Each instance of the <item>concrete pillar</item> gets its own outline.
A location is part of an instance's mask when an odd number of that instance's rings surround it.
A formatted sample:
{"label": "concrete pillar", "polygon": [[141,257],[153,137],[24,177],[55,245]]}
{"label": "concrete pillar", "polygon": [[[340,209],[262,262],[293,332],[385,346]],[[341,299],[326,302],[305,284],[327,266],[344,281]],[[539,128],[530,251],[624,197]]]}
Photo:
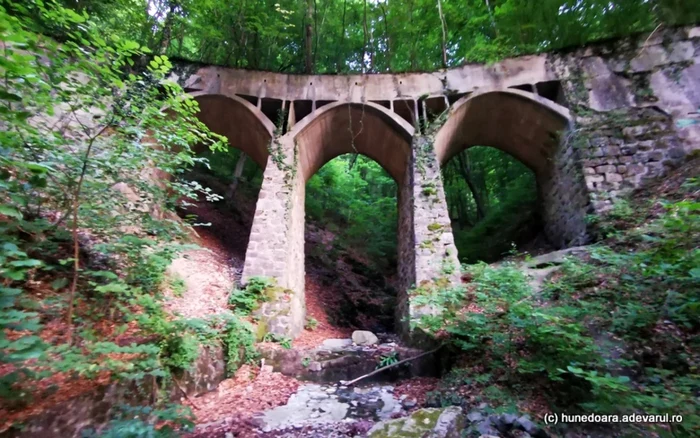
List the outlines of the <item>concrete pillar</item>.
{"label": "concrete pillar", "polygon": [[414,304],[416,295],[435,293],[442,287],[448,287],[459,282],[460,268],[448,213],[441,176],[440,167],[435,155],[431,136],[414,136],[412,144],[412,153],[406,180],[399,189],[399,272],[401,279],[401,290],[397,306],[398,332],[406,339],[415,340],[414,334],[411,330],[411,323],[417,321],[424,315],[437,315],[439,310],[431,306]]}

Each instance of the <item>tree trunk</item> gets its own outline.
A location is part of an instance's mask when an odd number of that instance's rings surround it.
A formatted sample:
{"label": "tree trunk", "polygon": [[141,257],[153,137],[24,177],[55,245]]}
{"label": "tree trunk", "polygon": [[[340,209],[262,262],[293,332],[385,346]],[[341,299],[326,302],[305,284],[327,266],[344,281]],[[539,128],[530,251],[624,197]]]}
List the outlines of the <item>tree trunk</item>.
{"label": "tree trunk", "polygon": [[[388,24],[387,12],[386,9],[382,3],[378,3],[381,8],[384,20],[385,29],[386,47],[386,70],[391,71],[391,42]],[[388,6],[388,1],[387,4]]]}
{"label": "tree trunk", "polygon": [[463,152],[458,155],[459,164],[460,164],[459,168],[474,198],[477,209],[477,222],[485,217],[485,208],[480,192],[477,188],[472,178],[468,163],[465,159]]}
{"label": "tree trunk", "polygon": [[498,36],[498,30],[491,6],[489,0],[485,0],[489,15],[492,26],[496,37]]}
{"label": "tree trunk", "polygon": [[446,24],[442,8],[441,0],[437,0],[437,3],[442,30],[442,64],[443,68],[447,68],[447,50],[446,43],[447,35]]}
{"label": "tree trunk", "polygon": [[172,27],[174,19],[175,10],[178,6],[178,2],[172,0],[164,22],[163,32],[159,46],[160,52],[161,54],[165,54],[170,44],[172,32]]}
{"label": "tree trunk", "polygon": [[364,10],[363,27],[363,31],[364,39],[363,44],[362,65],[362,73],[365,73],[365,61],[367,50],[367,44],[368,40],[367,35],[367,0],[364,0]]}
{"label": "tree trunk", "polygon": [[305,73],[309,74],[313,74],[313,60],[312,56],[313,38],[312,20],[313,18],[313,6],[314,0],[307,0],[307,7],[305,33]]}
{"label": "tree trunk", "polygon": [[[410,60],[411,70],[416,70],[416,54],[415,56],[416,49],[416,45],[418,41],[418,36],[413,39],[410,55]],[[409,29],[411,29],[411,34],[414,28],[413,23],[414,2],[411,0],[410,6],[410,10]]]}
{"label": "tree trunk", "polygon": [[229,200],[232,200],[243,172],[245,165],[247,157],[245,153],[241,151],[235,167],[233,178],[228,190],[227,196]]}
{"label": "tree trunk", "polygon": [[347,0],[344,0],[343,4],[342,25],[341,30],[340,43],[338,49],[338,57],[336,63],[336,73],[340,73],[342,71],[341,67],[344,63],[344,59],[343,57],[345,52],[344,49],[345,29],[345,25]]}

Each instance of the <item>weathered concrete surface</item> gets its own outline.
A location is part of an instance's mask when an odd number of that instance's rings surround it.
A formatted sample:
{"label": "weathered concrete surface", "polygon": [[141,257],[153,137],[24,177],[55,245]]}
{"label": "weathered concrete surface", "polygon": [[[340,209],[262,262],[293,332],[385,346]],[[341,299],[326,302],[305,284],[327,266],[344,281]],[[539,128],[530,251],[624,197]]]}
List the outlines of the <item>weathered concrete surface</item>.
{"label": "weathered concrete surface", "polygon": [[[533,170],[537,179],[546,234],[553,245],[560,248],[583,244],[587,241],[586,214],[603,212],[622,194],[643,184],[649,178],[661,176],[700,145],[700,30],[690,27],[659,31],[651,38],[645,35],[564,52],[508,59],[490,66],[468,65],[432,73],[335,76],[289,75],[214,67],[180,66],[176,78],[201,101],[203,120],[217,131],[230,135],[233,146],[244,150],[266,169],[245,264],[244,279],[260,275],[274,278],[289,291],[278,302],[265,304],[263,324],[272,332],[296,337],[304,323],[304,209],[305,183],[323,164],[343,153],[361,153],[376,160],[398,182],[398,260],[401,289],[397,309],[399,326],[432,310],[414,308],[408,291],[425,283],[457,279],[458,264],[439,169],[463,149],[477,145],[496,147],[514,156]],[[271,128],[271,120],[279,120],[276,130]]]}

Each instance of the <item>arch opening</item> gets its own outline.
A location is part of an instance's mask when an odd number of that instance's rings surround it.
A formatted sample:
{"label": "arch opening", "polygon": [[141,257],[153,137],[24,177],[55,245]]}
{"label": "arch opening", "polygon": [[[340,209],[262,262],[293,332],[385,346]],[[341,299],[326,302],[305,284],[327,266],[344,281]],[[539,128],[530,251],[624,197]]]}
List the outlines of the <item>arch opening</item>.
{"label": "arch opening", "polygon": [[350,329],[364,329],[379,333],[394,332],[394,321],[397,296],[397,228],[398,224],[397,185],[393,178],[373,160],[363,155],[343,154],[329,161],[310,178],[305,186],[305,285],[307,319],[319,321],[322,329],[348,336]]}
{"label": "arch opening", "polygon": [[[322,213],[314,213],[313,205],[322,195],[311,195],[311,191],[318,189],[318,178],[327,178],[333,168],[337,167],[336,162],[356,170],[362,169],[379,180],[381,175],[382,184],[369,184],[359,175],[352,180],[368,189],[356,197],[338,196],[354,203],[352,209],[360,214],[376,214],[376,218],[366,219],[378,223],[386,223],[384,238],[349,236],[351,244],[346,252],[348,261],[345,268],[354,273],[349,277],[363,280],[347,280],[357,283],[353,290],[359,291],[358,305],[343,308],[346,316],[337,321],[340,325],[383,331],[392,331],[396,295],[393,284],[395,274],[387,277],[379,274],[376,266],[361,265],[356,259],[367,259],[367,253],[373,253],[374,265],[384,263],[383,269],[397,270],[397,229],[402,217],[412,214],[409,209],[397,210],[397,199],[401,188],[409,184],[408,166],[411,155],[411,137],[414,129],[397,115],[378,104],[334,102],[320,108],[299,122],[287,135],[292,139],[296,149],[298,178],[295,190],[295,199],[305,201],[311,209],[309,214],[310,226],[305,226],[304,210],[297,208],[292,215],[292,228],[296,229],[291,244],[296,266],[295,271],[305,272],[305,259],[310,267],[314,257],[321,256],[328,258],[334,252],[314,254],[313,247],[320,248],[314,241],[318,237],[308,234],[319,214],[329,218],[338,212],[321,209]],[[387,304],[376,306],[377,297],[370,289],[390,291],[384,294]],[[342,231],[352,234],[354,226],[345,224]],[[377,254],[386,254],[384,262],[376,260]],[[382,188],[392,193],[371,192]],[[305,244],[304,228],[309,243]],[[314,292],[310,286],[307,295]],[[308,190],[313,199],[306,195]],[[383,245],[377,240],[385,240]]]}
{"label": "arch opening", "polygon": [[194,94],[200,108],[198,118],[214,132],[228,138],[228,148],[224,151],[212,151],[202,145],[195,147],[198,161],[188,173],[183,176],[197,194],[197,199],[187,204],[177,212],[181,218],[194,225],[201,244],[205,247],[213,250],[233,269],[235,281],[240,281],[240,275],[243,267],[257,200],[269,154],[268,147],[272,134],[271,127],[251,104],[236,96],[230,97],[219,95]]}
{"label": "arch opening", "polygon": [[[460,173],[464,182],[453,186],[467,187],[469,168],[462,165],[465,160],[473,162],[477,172],[484,172],[494,180],[489,183],[484,177],[481,185],[489,185],[499,193],[500,187],[517,184],[501,194],[499,201],[508,201],[503,215],[511,214],[516,221],[507,226],[501,217],[496,216],[481,225],[486,238],[496,230],[513,230],[512,242],[524,242],[536,235],[537,221],[542,224],[544,239],[534,240],[534,246],[560,248],[583,243],[586,238],[585,216],[588,204],[588,198],[582,174],[569,138],[570,118],[568,110],[551,101],[520,90],[510,89],[480,93],[465,97],[456,102],[447,121],[437,134],[435,141],[436,156],[444,172]],[[474,261],[474,255],[480,253],[492,259],[494,255],[480,250],[473,241],[469,249],[465,249],[470,239],[456,235],[461,260]],[[460,202],[459,195],[446,193],[452,212],[459,208],[453,204]],[[525,211],[533,211],[528,219],[516,214],[518,204]],[[522,222],[532,224],[518,233],[516,225]],[[513,191],[522,191],[521,199],[513,199]],[[476,187],[476,191],[488,191],[488,187]],[[499,251],[503,244],[498,244],[492,251]],[[469,149],[476,146],[490,146],[486,148]],[[469,237],[478,240],[476,234]],[[508,169],[515,173],[509,176]],[[509,208],[516,211],[507,213]],[[496,183],[502,178],[504,183]]]}
{"label": "arch opening", "polygon": [[521,252],[535,253],[551,247],[543,236],[543,225],[540,210],[541,201],[535,176],[531,169],[507,153],[493,147],[475,146],[462,151],[445,164],[442,169],[443,185],[455,243],[461,263],[494,262],[511,253],[514,248]]}

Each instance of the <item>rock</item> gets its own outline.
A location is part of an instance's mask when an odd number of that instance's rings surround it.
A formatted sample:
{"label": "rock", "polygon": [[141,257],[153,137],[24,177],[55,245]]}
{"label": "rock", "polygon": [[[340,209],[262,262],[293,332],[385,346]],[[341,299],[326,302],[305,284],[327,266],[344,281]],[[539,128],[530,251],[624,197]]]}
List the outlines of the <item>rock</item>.
{"label": "rock", "polygon": [[503,414],[496,418],[494,423],[495,427],[502,433],[506,433],[510,431],[515,427],[515,424],[519,418],[515,415],[511,414]]}
{"label": "rock", "polygon": [[321,349],[334,350],[340,350],[348,347],[352,345],[353,341],[352,339],[327,339],[322,342]]}
{"label": "rock", "polygon": [[322,366],[320,362],[314,361],[309,364],[309,370],[312,372],[318,372],[322,370]]}
{"label": "rock", "polygon": [[515,421],[515,426],[517,429],[525,431],[529,435],[534,438],[549,438],[549,435],[542,429],[538,427],[535,423],[531,421],[527,415],[523,415]]}
{"label": "rock", "polygon": [[484,417],[482,413],[478,411],[471,411],[467,416],[467,420],[472,423],[474,423],[482,421]]}
{"label": "rock", "polygon": [[403,400],[401,404],[406,409],[410,409],[416,406],[417,404],[417,400],[414,398],[407,398]]}
{"label": "rock", "polygon": [[358,345],[376,345],[379,341],[378,337],[373,333],[369,331],[362,331],[358,330],[353,332],[352,337],[352,342]]}
{"label": "rock", "polygon": [[384,421],[377,423],[368,433],[368,438],[381,438],[399,436],[414,436],[419,437],[428,436],[432,438],[459,438],[465,422],[461,409],[457,407],[450,407],[442,409],[421,409],[416,411],[409,417],[407,417]]}
{"label": "rock", "polygon": [[499,431],[494,428],[492,421],[492,417],[486,417],[483,421],[477,424],[476,429],[480,435],[490,435],[499,436]]}
{"label": "rock", "polygon": [[330,399],[324,388],[319,385],[308,384],[300,387],[295,394],[291,396],[287,404],[264,412],[261,417],[265,425],[275,429],[279,429],[287,427],[301,428],[310,420],[315,424],[333,423],[340,421],[345,418],[348,411],[349,406],[334,399]]}

